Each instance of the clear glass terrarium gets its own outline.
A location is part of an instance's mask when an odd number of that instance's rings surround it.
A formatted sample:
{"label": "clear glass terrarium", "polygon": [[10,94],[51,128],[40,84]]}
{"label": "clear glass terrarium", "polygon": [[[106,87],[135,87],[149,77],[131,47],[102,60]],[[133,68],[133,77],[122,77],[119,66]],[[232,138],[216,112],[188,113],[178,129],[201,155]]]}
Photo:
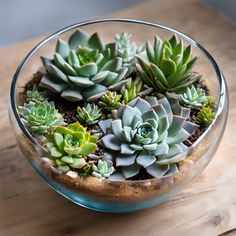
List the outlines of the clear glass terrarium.
{"label": "clear glass terrarium", "polygon": [[[215,61],[209,53],[200,45],[190,37],[173,29],[158,24],[136,20],[120,19],[107,19],[103,20],[97,20],[80,23],[70,26],[55,33],[48,37],[36,46],[23,60],[17,69],[14,75],[11,86],[9,111],[13,130],[19,147],[24,155],[40,176],[56,191],[78,205],[98,211],[111,212],[129,212],[148,208],[166,201],[172,198],[193,179],[200,174],[210,161],[217,149],[221,140],[226,124],[228,109],[228,100],[227,89],[224,78]],[[102,180],[94,177],[89,177],[85,179],[79,178],[73,178],[67,175],[58,173],[58,171],[47,163],[42,161],[47,154],[45,150],[23,125],[18,113],[17,106],[22,103],[20,94],[23,90],[24,85],[31,79],[33,74],[42,68],[40,57],[52,57],[58,38],[67,40],[72,33],[78,28],[90,33],[98,32],[101,37],[107,42],[113,41],[113,36],[115,33],[128,32],[133,35],[133,40],[138,44],[142,44],[148,40],[152,42],[154,34],[164,38],[168,38],[174,34],[181,38],[185,44],[191,44],[193,49],[193,55],[199,57],[194,70],[201,72],[206,82],[211,94],[217,99],[217,107],[213,121],[200,138],[190,147],[187,158],[183,161],[179,167],[179,173],[158,178],[143,180],[110,181],[106,179]]]}

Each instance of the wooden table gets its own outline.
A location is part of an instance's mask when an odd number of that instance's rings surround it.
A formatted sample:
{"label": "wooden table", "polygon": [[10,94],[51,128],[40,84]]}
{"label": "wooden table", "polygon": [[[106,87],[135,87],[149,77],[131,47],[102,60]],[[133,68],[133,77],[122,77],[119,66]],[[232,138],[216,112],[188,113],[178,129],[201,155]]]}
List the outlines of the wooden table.
{"label": "wooden table", "polygon": [[190,184],[187,189],[176,196],[173,200],[159,206],[144,211],[128,214],[111,214],[94,212],[75,205],[53,191],[47,185],[33,170],[21,154],[15,143],[14,138],[10,130],[7,111],[7,98],[10,81],[16,67],[25,55],[40,39],[28,41],[0,49],[0,115],[1,119],[0,134],[0,236],[17,235],[84,235],[95,235],[99,236],[112,235],[141,235],[151,236],[162,235],[189,235],[205,236],[217,235],[228,232],[224,235],[236,235],[236,212],[236,129],[236,46],[236,26],[228,20],[195,0],[177,0],[167,1],[155,0],[121,11],[111,16],[142,19],[168,25],[190,35],[205,46],[218,62],[227,79],[231,101],[231,106],[227,128],[222,142],[213,160],[201,176]]}

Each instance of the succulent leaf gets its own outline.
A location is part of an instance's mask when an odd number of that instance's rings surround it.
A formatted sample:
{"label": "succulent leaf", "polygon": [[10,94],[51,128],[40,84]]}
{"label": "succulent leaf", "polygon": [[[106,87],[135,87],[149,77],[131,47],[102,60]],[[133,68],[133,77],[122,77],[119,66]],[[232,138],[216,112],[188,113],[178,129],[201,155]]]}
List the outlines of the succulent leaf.
{"label": "succulent leaf", "polygon": [[34,85],[32,89],[33,90],[28,90],[26,94],[27,96],[26,101],[28,102],[32,101],[33,102],[39,101],[40,102],[47,100],[47,91],[39,91],[37,87]]}
{"label": "succulent leaf", "polygon": [[117,93],[117,92],[108,91],[108,92],[101,97],[99,103],[99,105],[104,107],[110,110],[117,109],[120,103],[122,95],[118,94]]}

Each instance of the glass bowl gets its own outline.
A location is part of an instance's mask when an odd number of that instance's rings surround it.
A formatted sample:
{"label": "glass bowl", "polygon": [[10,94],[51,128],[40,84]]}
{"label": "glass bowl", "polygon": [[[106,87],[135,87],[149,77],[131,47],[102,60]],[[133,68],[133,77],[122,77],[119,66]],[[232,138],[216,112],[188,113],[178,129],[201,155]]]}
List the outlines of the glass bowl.
{"label": "glass bowl", "polygon": [[[153,23],[136,20],[122,19],[105,19],[101,20],[96,20],[75,24],[61,30],[51,35],[34,47],[19,65],[15,73],[11,84],[10,95],[9,113],[12,126],[18,144],[22,152],[39,175],[56,191],[73,202],[81,206],[98,211],[111,212],[127,212],[139,210],[159,204],[172,198],[193,179],[200,174],[210,161],[217,149],[221,140],[226,124],[228,109],[228,97],[226,84],[222,74],[217,64],[211,55],[198,43],[187,35],[165,26]],[[204,76],[211,94],[217,99],[217,105],[213,121],[204,133],[190,148],[186,160],[179,165],[179,173],[167,176],[145,180],[116,182],[90,177],[85,180],[78,178],[74,178],[65,174],[59,174],[57,170],[44,161],[44,158],[47,154],[34,137],[30,134],[21,121],[17,110],[17,106],[22,103],[20,94],[23,90],[25,83],[31,79],[33,74],[42,68],[40,56],[51,57],[55,49],[56,43],[58,38],[66,40],[78,28],[82,29],[90,33],[98,32],[106,42],[111,42],[115,33],[127,32],[133,35],[133,39],[137,44],[141,44],[148,40],[152,41],[156,34],[162,38],[168,38],[174,34],[181,38],[185,44],[191,44],[193,49],[193,55],[198,57],[197,63],[194,69]]]}

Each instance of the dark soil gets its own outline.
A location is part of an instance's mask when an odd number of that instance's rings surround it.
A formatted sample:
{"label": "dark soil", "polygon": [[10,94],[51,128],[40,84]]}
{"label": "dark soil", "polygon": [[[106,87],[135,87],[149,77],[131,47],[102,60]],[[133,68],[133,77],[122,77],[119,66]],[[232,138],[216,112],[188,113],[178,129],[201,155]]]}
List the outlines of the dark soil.
{"label": "dark soil", "polygon": [[135,181],[140,180],[150,179],[154,178],[154,177],[147,173],[145,169],[142,167],[141,168],[139,174],[138,174],[135,176],[128,179],[126,180],[131,180]]}

